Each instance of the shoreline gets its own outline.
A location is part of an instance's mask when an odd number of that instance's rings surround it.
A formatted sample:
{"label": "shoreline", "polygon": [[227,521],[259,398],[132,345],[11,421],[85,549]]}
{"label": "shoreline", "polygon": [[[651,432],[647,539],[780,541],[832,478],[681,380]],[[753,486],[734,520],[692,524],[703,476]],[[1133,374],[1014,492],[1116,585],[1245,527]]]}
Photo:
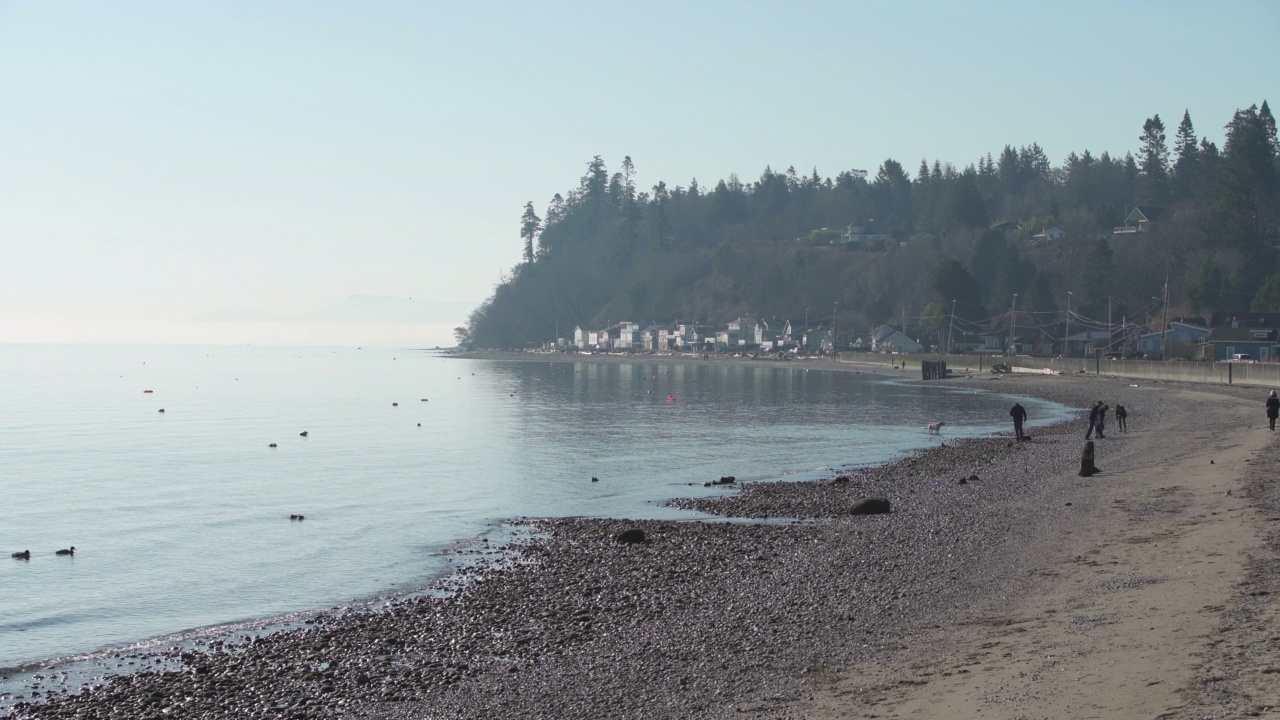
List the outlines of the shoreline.
{"label": "shoreline", "polygon": [[[124,676],[109,687],[19,710],[19,717],[105,717],[170,711],[191,717],[250,711],[310,717],[633,717],[640,715],[703,717],[818,717],[824,692],[838,693],[843,671],[905,652],[898,645],[959,621],[981,595],[986,603],[1027,596],[1033,588],[1011,569],[1037,558],[1026,543],[1049,529],[1071,530],[1084,512],[1100,511],[1101,497],[1055,506],[1054,496],[1071,489],[1061,470],[1075,461],[1082,423],[1078,420],[1038,429],[1033,442],[1016,445],[1003,436],[963,441],[862,470],[840,488],[828,482],[758,482],[705,504],[750,516],[749,508],[770,517],[819,517],[816,521],[768,524],[570,519],[517,522],[543,536],[509,546],[510,564],[488,563],[455,574],[467,583],[451,598],[409,598],[374,612],[352,611],[239,646],[219,643],[211,653],[183,655],[183,671]],[[1105,378],[972,378],[960,380],[977,387],[1079,404],[1102,391],[1118,392],[1120,384]],[[1133,425],[1175,424],[1194,414],[1153,394],[1150,403],[1130,401]],[[846,514],[851,498],[868,494],[890,495],[896,510],[889,516],[858,518]],[[644,529],[652,542],[641,547],[616,544],[612,535],[631,526]],[[1122,460],[1124,435],[1099,446],[1099,466]],[[957,470],[975,470],[979,480],[959,485]],[[862,371],[845,363],[826,367]]]}

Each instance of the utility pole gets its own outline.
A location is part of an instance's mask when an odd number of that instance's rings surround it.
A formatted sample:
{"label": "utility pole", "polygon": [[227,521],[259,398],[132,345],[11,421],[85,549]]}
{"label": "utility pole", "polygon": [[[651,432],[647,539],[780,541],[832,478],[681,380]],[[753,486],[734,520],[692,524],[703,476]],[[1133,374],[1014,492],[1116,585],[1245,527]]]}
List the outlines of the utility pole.
{"label": "utility pole", "polygon": [[956,300],[954,298],[952,303],[950,323],[950,327],[948,335],[947,352],[948,356],[951,353],[953,345],[954,323]]}
{"label": "utility pole", "polygon": [[1071,312],[1070,308],[1071,304],[1072,292],[1068,291],[1066,319],[1066,332],[1064,338],[1064,357],[1069,357],[1069,348],[1070,326]]}
{"label": "utility pole", "polygon": [[837,300],[834,305],[832,323],[833,362],[838,362],[838,337],[837,328],[838,306],[839,304]]}
{"label": "utility pole", "polygon": [[1008,346],[1008,355],[1013,357],[1014,353],[1013,344],[1015,335],[1016,319],[1016,304],[1017,296],[1016,292],[1013,296],[1013,301],[1011,309],[1011,325]]}
{"label": "utility pole", "polygon": [[1168,320],[1168,272],[1164,288],[1164,305],[1160,345],[1161,347],[1161,361],[1167,360],[1166,340],[1166,336]]}
{"label": "utility pole", "polygon": [[1111,296],[1108,296],[1108,342],[1107,351],[1110,355],[1112,348],[1113,337],[1112,316],[1112,300]]}

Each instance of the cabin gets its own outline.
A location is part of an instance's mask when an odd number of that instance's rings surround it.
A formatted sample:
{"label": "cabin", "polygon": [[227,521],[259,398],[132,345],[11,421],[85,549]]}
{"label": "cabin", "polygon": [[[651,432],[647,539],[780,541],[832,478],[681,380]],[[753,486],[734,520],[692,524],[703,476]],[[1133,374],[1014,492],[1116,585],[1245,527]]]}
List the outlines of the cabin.
{"label": "cabin", "polygon": [[1113,235],[1121,235],[1150,232],[1152,220],[1158,213],[1155,209],[1149,208],[1145,211],[1135,206],[1125,218],[1123,226],[1113,227]]}

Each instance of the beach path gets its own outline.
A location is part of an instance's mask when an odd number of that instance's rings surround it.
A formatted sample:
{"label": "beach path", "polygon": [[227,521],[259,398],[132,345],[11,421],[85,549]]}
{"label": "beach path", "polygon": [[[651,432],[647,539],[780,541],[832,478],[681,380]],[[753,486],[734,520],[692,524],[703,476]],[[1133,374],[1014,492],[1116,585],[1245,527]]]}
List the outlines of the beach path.
{"label": "beach path", "polygon": [[[1090,509],[1070,535],[1045,539],[1049,549],[1037,550],[1031,591],[1008,598],[1007,611],[993,611],[990,603],[962,622],[905,638],[903,652],[843,671],[805,708],[805,718],[1127,718],[1236,717],[1236,712],[1271,717],[1280,703],[1280,627],[1274,595],[1249,583],[1250,563],[1275,552],[1266,543],[1278,520],[1249,498],[1246,488],[1250,472],[1275,475],[1278,442],[1257,407],[1211,391],[1170,389],[1201,408],[1200,421],[1186,427],[1165,426],[1128,433],[1126,451],[1111,458],[1100,477],[1079,480],[1080,496],[1074,504]],[[1234,627],[1232,612],[1251,596],[1264,600],[1251,606],[1249,628]],[[1216,682],[1231,687],[1226,700],[1212,690]],[[1223,716],[1223,703],[1237,706]]]}

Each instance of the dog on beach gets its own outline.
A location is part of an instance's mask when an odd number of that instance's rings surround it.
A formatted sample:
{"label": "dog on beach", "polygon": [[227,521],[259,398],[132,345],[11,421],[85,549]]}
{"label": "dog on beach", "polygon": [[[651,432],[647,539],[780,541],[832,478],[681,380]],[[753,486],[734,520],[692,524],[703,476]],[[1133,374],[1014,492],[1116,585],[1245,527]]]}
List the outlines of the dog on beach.
{"label": "dog on beach", "polygon": [[945,424],[943,420],[929,423],[926,427],[929,434],[939,434],[940,428]]}

